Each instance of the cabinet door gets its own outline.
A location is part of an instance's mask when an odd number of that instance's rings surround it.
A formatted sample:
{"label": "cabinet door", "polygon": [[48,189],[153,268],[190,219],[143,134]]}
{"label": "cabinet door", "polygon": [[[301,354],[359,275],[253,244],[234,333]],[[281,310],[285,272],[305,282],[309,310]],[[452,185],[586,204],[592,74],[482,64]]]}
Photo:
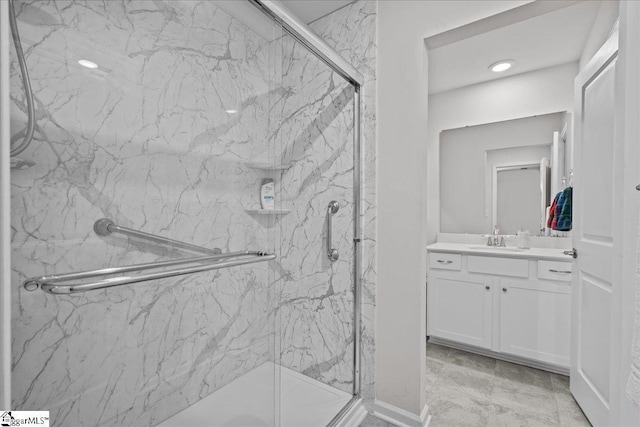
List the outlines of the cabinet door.
{"label": "cabinet door", "polygon": [[432,271],[433,278],[428,285],[428,305],[429,335],[485,348],[491,348],[492,312],[492,306],[491,277],[476,277],[462,273],[436,273]]}
{"label": "cabinet door", "polygon": [[569,367],[570,343],[570,311],[571,307],[570,286],[564,284],[530,281],[523,281],[512,279],[500,279],[500,297],[500,351],[566,367]]}

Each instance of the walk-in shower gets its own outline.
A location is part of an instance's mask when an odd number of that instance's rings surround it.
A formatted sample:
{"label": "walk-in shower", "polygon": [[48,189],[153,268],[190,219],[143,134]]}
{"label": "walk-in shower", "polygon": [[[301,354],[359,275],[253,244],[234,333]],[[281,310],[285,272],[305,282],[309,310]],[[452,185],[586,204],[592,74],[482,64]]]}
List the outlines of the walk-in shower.
{"label": "walk-in shower", "polygon": [[[23,166],[11,169],[12,333],[12,410],[49,410],[53,426],[163,425],[167,426],[323,426],[337,423],[360,403],[360,150],[361,75],[280,3],[266,0],[229,1],[141,0],[95,2],[90,0],[11,0],[25,60],[12,48],[10,59],[11,134],[16,142],[32,133],[29,144],[16,143]],[[275,209],[261,208],[259,187],[269,179],[275,184]]]}

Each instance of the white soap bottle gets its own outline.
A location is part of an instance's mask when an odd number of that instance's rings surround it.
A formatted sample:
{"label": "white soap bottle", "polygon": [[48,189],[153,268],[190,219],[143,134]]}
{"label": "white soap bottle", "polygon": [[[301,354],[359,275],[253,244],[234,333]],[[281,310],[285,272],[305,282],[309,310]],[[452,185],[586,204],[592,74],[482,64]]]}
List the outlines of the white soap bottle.
{"label": "white soap bottle", "polygon": [[265,210],[274,210],[275,206],[274,193],[274,183],[273,179],[265,179],[261,185],[260,196],[261,208]]}
{"label": "white soap bottle", "polygon": [[525,230],[523,226],[520,231],[517,232],[517,237],[518,245],[517,243],[518,248],[525,249],[529,249],[531,244],[530,234],[528,230]]}

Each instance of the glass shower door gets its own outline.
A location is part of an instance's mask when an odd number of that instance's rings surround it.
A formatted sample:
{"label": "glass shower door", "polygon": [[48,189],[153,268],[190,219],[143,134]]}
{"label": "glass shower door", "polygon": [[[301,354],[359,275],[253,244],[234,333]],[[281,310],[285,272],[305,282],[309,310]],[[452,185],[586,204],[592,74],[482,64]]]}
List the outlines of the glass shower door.
{"label": "glass shower door", "polygon": [[285,36],[282,45],[282,92],[277,111],[282,118],[274,136],[283,171],[277,184],[278,192],[276,198],[285,215],[280,218],[281,241],[278,255],[280,300],[278,310],[281,332],[280,338],[281,364],[281,418],[283,426],[325,426],[352,399],[355,385],[355,369],[354,226],[355,88],[290,36]]}
{"label": "glass shower door", "polygon": [[[267,145],[274,123],[274,105],[280,92],[281,28],[248,2],[183,1],[15,1],[15,8],[36,106],[36,129],[32,143],[12,161],[11,179],[12,275],[12,410],[50,410],[51,426],[147,426],[278,425],[278,376],[275,312],[279,295],[273,287],[274,273],[267,261],[71,294],[52,294],[20,286],[27,278],[203,256],[188,250],[120,233],[96,234],[95,221],[106,217],[118,225],[228,254],[245,251],[273,253],[281,245],[271,218],[255,212],[263,168],[275,164],[275,148]],[[17,56],[11,50],[11,136],[17,141],[23,138],[28,116]]]}

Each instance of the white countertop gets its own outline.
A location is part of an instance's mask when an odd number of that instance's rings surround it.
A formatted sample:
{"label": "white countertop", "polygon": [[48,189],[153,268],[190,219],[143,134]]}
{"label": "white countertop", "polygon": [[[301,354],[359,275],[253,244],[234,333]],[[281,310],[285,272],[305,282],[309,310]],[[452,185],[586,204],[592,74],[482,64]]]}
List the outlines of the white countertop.
{"label": "white countertop", "polygon": [[509,246],[505,248],[488,247],[476,244],[468,243],[450,243],[440,242],[427,246],[427,251],[431,252],[450,253],[460,253],[468,255],[491,256],[505,258],[513,258],[538,259],[570,262],[574,260],[571,256],[563,254],[564,249],[550,248],[540,248],[520,249],[513,246]]}

